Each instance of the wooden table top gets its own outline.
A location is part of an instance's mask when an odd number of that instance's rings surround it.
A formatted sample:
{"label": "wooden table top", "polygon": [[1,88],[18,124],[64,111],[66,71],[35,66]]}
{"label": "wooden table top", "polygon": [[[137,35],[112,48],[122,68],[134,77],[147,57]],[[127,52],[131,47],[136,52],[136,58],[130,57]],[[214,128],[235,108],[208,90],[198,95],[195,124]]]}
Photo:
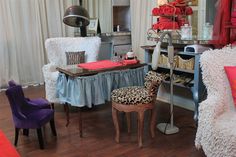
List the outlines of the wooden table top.
{"label": "wooden table top", "polygon": [[138,64],[133,64],[127,65],[111,68],[102,69],[94,70],[90,70],[81,68],[76,65],[69,65],[61,67],[57,67],[56,69],[60,72],[72,77],[85,76],[93,75],[97,74],[101,72],[105,72],[119,70],[132,69],[141,67],[147,65],[144,63],[136,63]]}
{"label": "wooden table top", "polygon": [[146,46],[141,46],[142,49],[153,50],[154,50],[155,46],[156,45],[144,45]]}

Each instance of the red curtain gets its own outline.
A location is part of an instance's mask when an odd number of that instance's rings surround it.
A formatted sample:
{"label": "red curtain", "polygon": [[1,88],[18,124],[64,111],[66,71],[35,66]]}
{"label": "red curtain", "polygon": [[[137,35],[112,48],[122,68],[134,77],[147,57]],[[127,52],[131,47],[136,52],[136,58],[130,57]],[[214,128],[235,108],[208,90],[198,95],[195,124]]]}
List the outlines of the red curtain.
{"label": "red curtain", "polygon": [[218,5],[214,23],[213,30],[213,37],[211,43],[216,46],[215,47],[219,48],[224,46],[235,41],[236,37],[236,29],[228,28],[227,26],[231,24],[230,22],[231,20],[231,5],[232,1],[236,1],[236,0],[220,0],[219,4]]}

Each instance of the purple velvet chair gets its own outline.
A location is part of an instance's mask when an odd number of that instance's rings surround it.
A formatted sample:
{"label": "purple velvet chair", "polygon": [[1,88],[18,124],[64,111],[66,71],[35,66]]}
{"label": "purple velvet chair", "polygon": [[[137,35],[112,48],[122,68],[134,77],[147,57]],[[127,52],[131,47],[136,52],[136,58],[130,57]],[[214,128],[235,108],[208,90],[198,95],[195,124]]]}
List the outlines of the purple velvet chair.
{"label": "purple velvet chair", "polygon": [[14,141],[15,146],[17,145],[19,130],[22,129],[28,130],[29,129],[37,129],[37,133],[40,147],[42,149],[44,148],[44,144],[42,134],[41,127],[45,125],[46,123],[50,122],[51,129],[54,136],[56,136],[57,135],[54,122],[54,110],[50,109],[46,109],[40,108],[37,106],[31,104],[26,101],[22,88],[20,85],[14,85],[16,86],[11,86],[6,90],[6,94],[8,98],[11,107],[13,119],[15,126],[15,143]]}
{"label": "purple velvet chair", "polygon": [[[36,107],[41,108],[51,108],[51,107],[50,103],[45,99],[41,98],[32,99],[26,98],[25,99],[28,103],[29,104]],[[14,80],[10,80],[8,83],[9,87],[13,87],[17,85],[18,85]],[[54,108],[53,104],[52,107],[53,108]]]}

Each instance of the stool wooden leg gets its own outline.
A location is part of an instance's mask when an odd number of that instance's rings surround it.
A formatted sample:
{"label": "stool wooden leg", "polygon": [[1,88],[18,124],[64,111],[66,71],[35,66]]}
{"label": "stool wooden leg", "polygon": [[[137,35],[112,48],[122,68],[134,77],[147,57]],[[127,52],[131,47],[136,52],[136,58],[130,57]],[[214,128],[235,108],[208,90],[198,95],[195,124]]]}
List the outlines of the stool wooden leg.
{"label": "stool wooden leg", "polygon": [[130,112],[126,112],[127,125],[128,133],[132,132],[131,131],[131,113]]}
{"label": "stool wooden leg", "polygon": [[118,144],[119,142],[119,138],[120,134],[119,125],[118,117],[118,113],[117,108],[116,110],[113,106],[112,108],[112,112],[113,122],[115,127],[116,133],[115,140]]}
{"label": "stool wooden leg", "polygon": [[156,113],[157,115],[156,110],[155,108],[153,109],[151,109],[151,113],[150,126],[151,137],[154,138],[155,137],[155,133],[156,121]]}
{"label": "stool wooden leg", "polygon": [[143,134],[144,122],[144,111],[139,111],[138,114],[138,139],[139,147],[142,147],[142,138]]}

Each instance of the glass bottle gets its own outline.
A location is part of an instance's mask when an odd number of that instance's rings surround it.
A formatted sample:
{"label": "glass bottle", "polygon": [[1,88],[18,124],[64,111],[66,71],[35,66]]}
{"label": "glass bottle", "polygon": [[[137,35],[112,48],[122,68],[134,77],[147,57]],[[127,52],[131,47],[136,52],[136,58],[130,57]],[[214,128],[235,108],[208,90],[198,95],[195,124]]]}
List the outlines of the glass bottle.
{"label": "glass bottle", "polygon": [[213,25],[209,24],[211,23],[206,23],[203,28],[203,39],[206,40],[211,40],[212,38],[213,29]]}
{"label": "glass bottle", "polygon": [[192,38],[192,26],[188,25],[189,24],[184,24],[184,26],[181,26],[181,39],[184,40],[191,40]]}
{"label": "glass bottle", "polygon": [[115,52],[113,57],[112,58],[113,63],[114,62],[118,62],[118,56],[117,52]]}

